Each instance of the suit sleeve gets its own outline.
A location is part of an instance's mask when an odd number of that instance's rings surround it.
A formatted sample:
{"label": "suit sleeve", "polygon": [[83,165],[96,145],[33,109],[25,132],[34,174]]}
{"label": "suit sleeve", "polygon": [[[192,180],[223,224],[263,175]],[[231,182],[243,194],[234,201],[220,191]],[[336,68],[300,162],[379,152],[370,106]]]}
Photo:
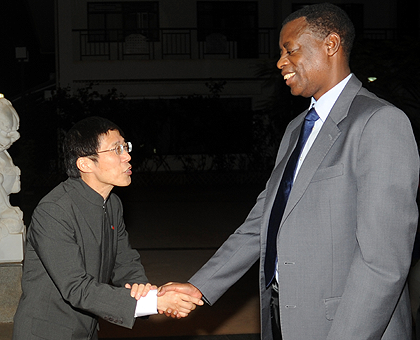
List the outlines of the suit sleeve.
{"label": "suit sleeve", "polygon": [[[255,204],[243,224],[228,238],[212,257],[189,281],[201,291],[207,303],[211,305],[217,301],[227,290],[243,276],[260,257],[261,251],[261,244],[265,244],[265,240],[261,243],[261,229],[267,194],[267,188],[271,180],[271,177],[267,183],[266,188],[260,193]],[[283,156],[289,144],[290,134],[296,127],[303,118],[299,116],[289,124],[283,137],[278,153],[276,161],[276,167]]]}
{"label": "suit sleeve", "polygon": [[189,281],[201,291],[206,301],[211,305],[217,301],[230,287],[244,275],[259,258],[260,254],[260,231],[261,219],[265,197],[266,189],[259,196],[255,205],[244,222],[223,244],[212,257]]}
{"label": "suit sleeve", "polygon": [[139,252],[131,247],[123,218],[123,208],[120,200],[118,199],[116,204],[118,208],[114,213],[117,221],[117,253],[116,260],[111,280],[115,286],[123,286],[127,283],[132,284],[136,283],[140,284],[144,284],[148,282],[140,257]]}
{"label": "suit sleeve", "polygon": [[386,329],[395,310],[405,284],[411,260],[411,256],[417,224],[417,214],[416,197],[419,175],[419,156],[410,123],[405,115],[394,107],[386,106],[371,115],[364,127],[357,152],[357,163],[354,169],[357,181],[357,225],[356,236],[358,246],[355,251],[343,294],[327,339],[329,340],[338,339],[345,340],[380,339]]}
{"label": "suit sleeve", "polygon": [[78,240],[73,226],[74,220],[60,207],[53,203],[43,203],[38,206],[34,212],[31,225],[28,231],[28,240],[33,247],[43,266],[64,300],[75,308],[94,314],[108,321],[131,329],[135,323],[134,314],[136,302],[130,295],[130,290],[122,287],[115,287],[100,282],[85,270],[85,262],[88,256],[94,256],[98,252],[93,249],[91,253],[82,254],[81,249],[82,240]]}

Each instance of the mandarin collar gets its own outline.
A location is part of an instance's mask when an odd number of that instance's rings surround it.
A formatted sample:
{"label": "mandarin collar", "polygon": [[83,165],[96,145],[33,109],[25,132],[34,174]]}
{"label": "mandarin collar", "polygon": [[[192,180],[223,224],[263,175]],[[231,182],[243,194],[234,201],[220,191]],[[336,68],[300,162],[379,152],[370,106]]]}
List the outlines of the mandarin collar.
{"label": "mandarin collar", "polygon": [[80,178],[67,178],[66,183],[72,187],[85,199],[94,204],[102,207],[108,200],[110,196],[110,194],[104,201],[104,198],[97,192],[88,185]]}

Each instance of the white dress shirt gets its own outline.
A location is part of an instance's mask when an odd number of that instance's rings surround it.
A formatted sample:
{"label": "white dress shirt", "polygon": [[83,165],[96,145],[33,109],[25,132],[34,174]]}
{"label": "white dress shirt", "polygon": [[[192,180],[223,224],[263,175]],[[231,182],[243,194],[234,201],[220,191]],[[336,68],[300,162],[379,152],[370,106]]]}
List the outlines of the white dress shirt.
{"label": "white dress shirt", "polygon": [[296,167],[295,175],[295,179],[305,158],[308,153],[331,110],[345,86],[351,77],[352,74],[349,74],[348,76],[319,98],[317,102],[312,96],[311,101],[310,108],[314,107],[317,113],[320,118],[316,121],[312,130],[302,151]]}

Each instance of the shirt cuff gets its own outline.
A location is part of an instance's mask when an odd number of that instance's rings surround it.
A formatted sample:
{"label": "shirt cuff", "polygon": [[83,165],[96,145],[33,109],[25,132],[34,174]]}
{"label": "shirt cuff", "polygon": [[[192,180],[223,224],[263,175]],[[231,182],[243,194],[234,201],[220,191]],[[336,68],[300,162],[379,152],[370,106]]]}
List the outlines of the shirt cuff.
{"label": "shirt cuff", "polygon": [[150,290],[146,296],[145,297],[141,297],[137,302],[135,312],[135,317],[140,317],[150,315],[157,314],[157,290]]}

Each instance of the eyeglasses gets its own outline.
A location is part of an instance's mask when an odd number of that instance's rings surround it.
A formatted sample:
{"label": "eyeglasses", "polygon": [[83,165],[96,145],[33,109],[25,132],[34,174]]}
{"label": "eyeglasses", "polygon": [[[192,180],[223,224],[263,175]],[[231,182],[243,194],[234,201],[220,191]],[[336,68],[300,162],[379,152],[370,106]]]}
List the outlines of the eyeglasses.
{"label": "eyeglasses", "polygon": [[111,151],[116,151],[114,152],[118,155],[122,155],[125,150],[128,154],[129,153],[132,151],[132,146],[131,142],[127,142],[123,144],[121,144],[112,149],[100,151],[96,152],[99,154],[100,153]]}

